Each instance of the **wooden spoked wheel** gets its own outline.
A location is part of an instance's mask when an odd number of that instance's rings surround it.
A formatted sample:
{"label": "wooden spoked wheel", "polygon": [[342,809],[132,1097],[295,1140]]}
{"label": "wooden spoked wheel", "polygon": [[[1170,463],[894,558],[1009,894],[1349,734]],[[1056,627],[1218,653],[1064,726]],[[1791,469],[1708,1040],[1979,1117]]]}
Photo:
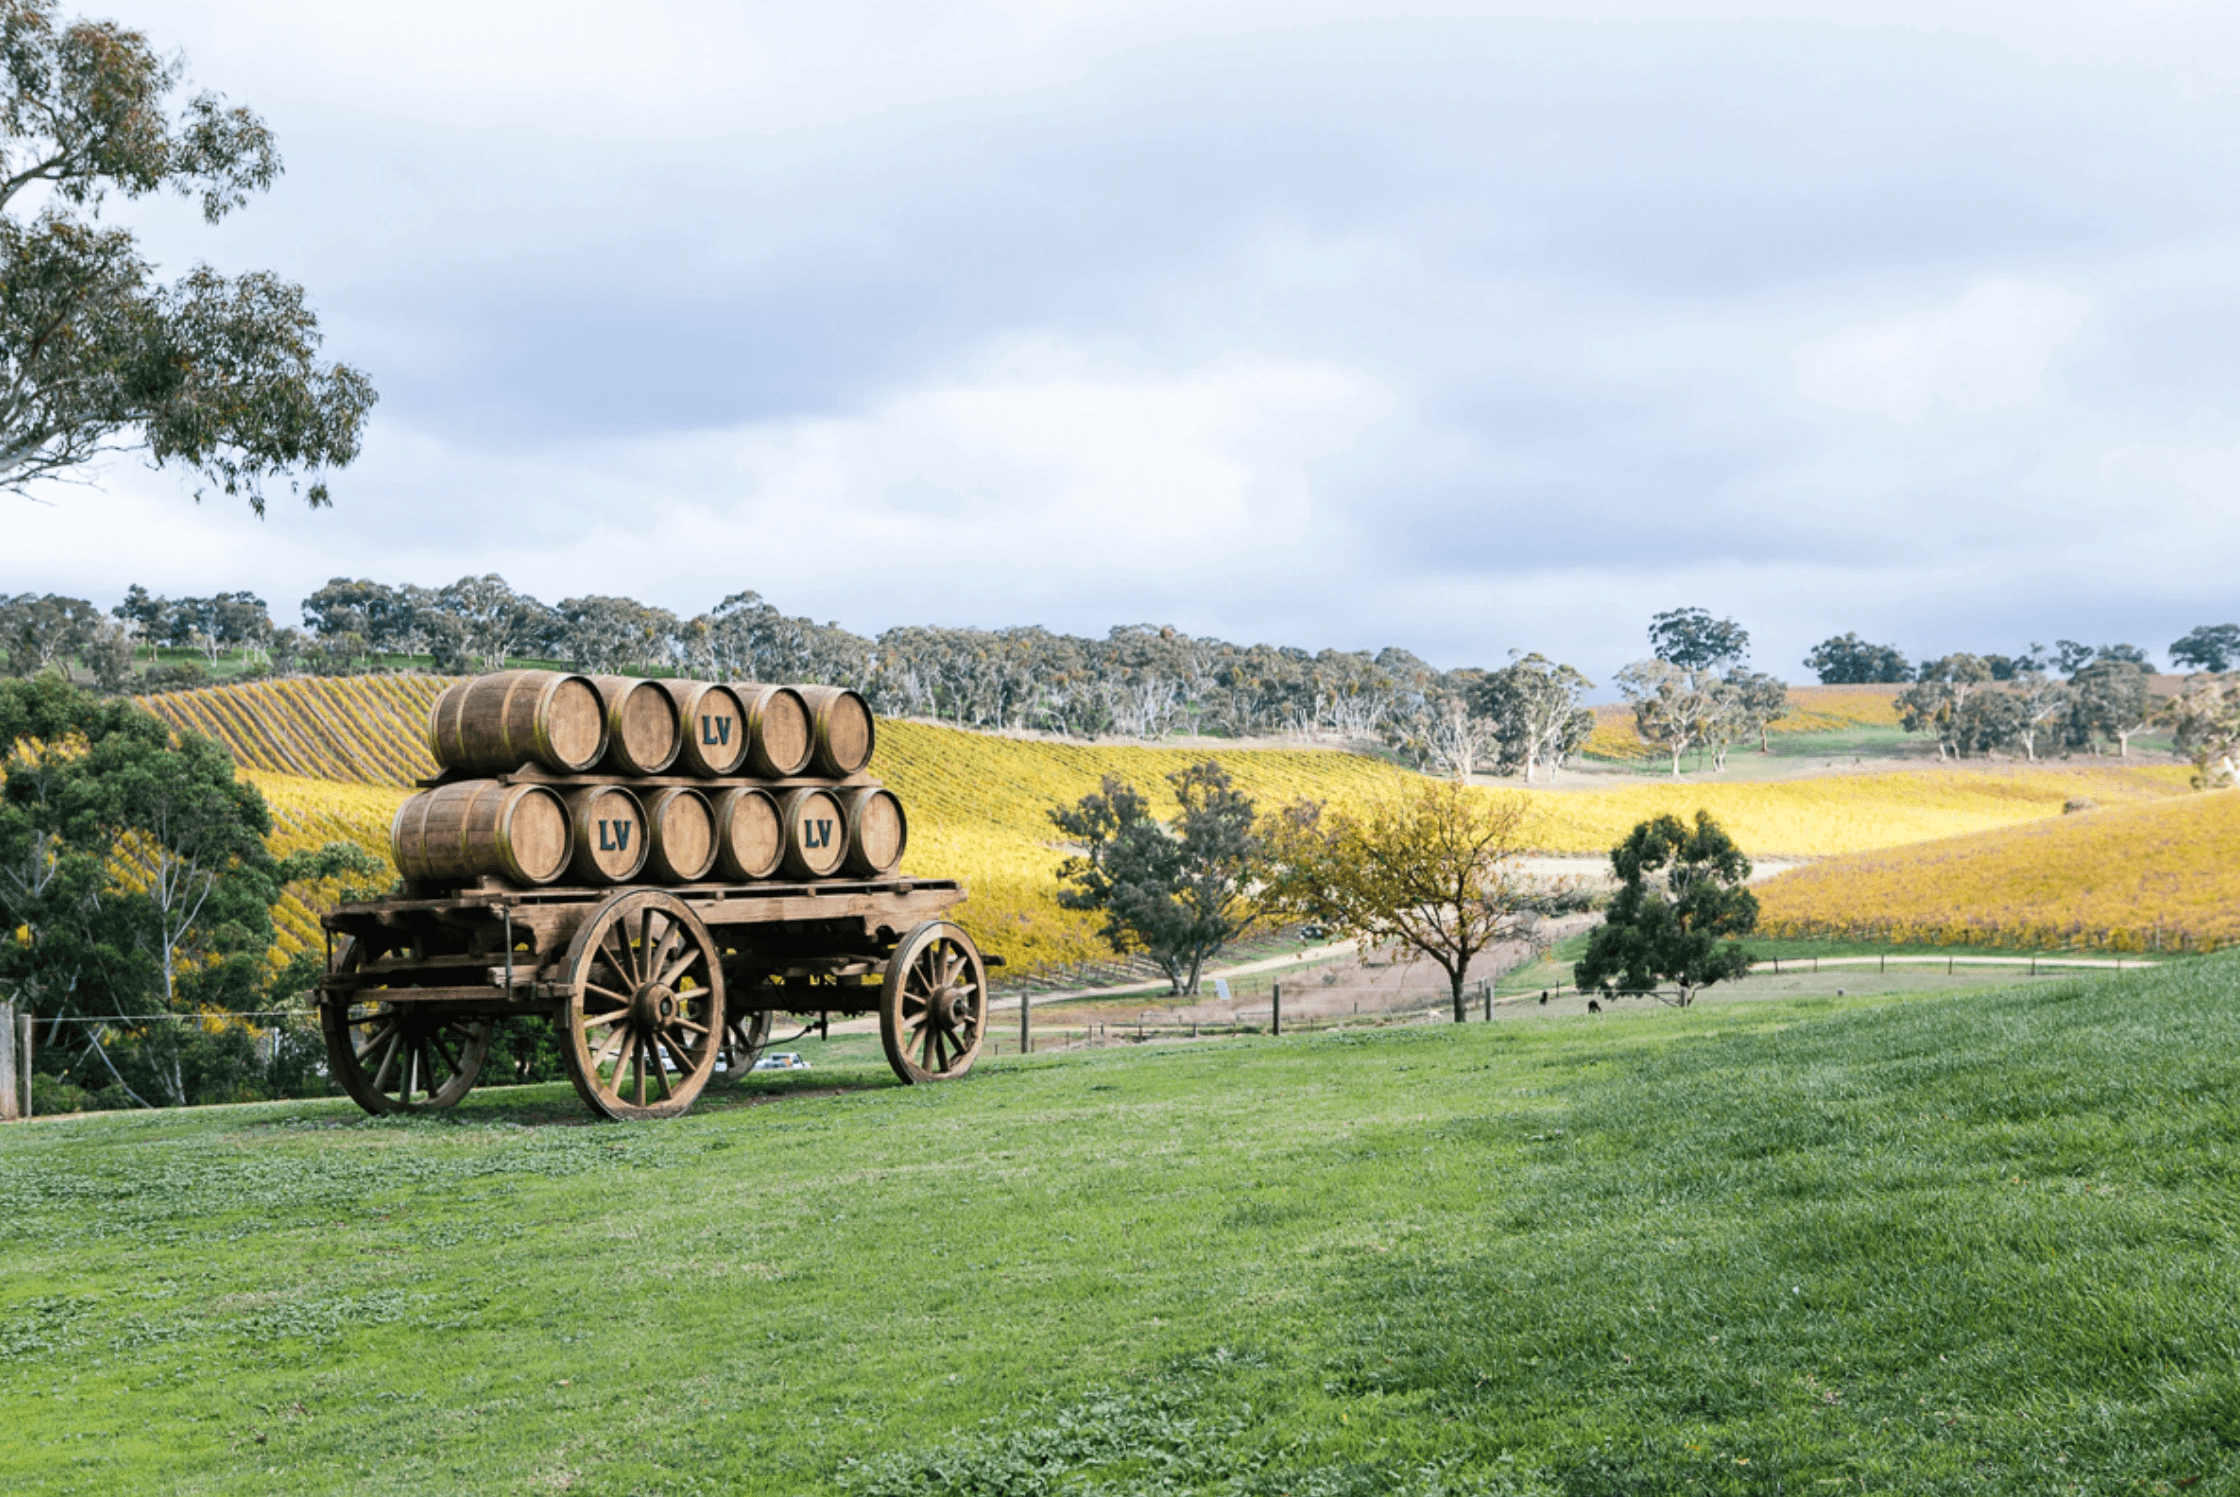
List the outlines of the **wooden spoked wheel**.
{"label": "wooden spoked wheel", "polygon": [[978,949],[961,926],[936,920],[916,927],[898,946],[889,963],[879,1008],[882,1043],[892,1070],[908,1084],[953,1079],[968,1071],[977,1055],[986,1026],[988,998],[986,970]]}
{"label": "wooden spoked wheel", "polygon": [[[449,1108],[470,1092],[486,1058],[495,1024],[491,1019],[448,1014],[409,1002],[394,1002],[375,990],[345,1001],[321,1001],[320,1016],[331,1076],[364,1111],[375,1115]],[[333,972],[355,972],[362,960],[362,947],[347,937],[336,952]]]}
{"label": "wooden spoked wheel", "polygon": [[773,1015],[768,1009],[726,1015],[721,1061],[727,1076],[736,1077],[748,1073],[767,1047],[773,1027]]}
{"label": "wooden spoked wheel", "polygon": [[609,899],[580,926],[566,954],[567,996],[556,1015],[561,1051],[579,1094],[593,1110],[615,1121],[671,1117],[687,1112],[714,1070],[724,1037],[723,985],[718,947],[701,921],[681,900],[659,890],[639,890]]}

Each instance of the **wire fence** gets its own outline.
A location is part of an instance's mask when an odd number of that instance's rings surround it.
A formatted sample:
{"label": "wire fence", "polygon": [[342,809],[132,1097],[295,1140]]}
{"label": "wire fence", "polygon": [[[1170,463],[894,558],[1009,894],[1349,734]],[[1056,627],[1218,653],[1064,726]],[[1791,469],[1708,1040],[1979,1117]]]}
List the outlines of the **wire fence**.
{"label": "wire fence", "polygon": [[[118,1065],[112,1045],[145,1048],[152,1037],[147,1025],[172,1026],[171,1060],[175,1094],[160,1105],[185,1105],[189,1099],[176,1041],[192,1029],[207,1035],[236,1035],[247,1041],[245,1061],[249,1068],[272,1068],[284,1040],[292,1034],[310,1043],[305,1032],[319,1018],[315,1009],[282,1009],[251,1011],[203,1011],[184,1013],[34,1015],[0,1003],[8,1038],[0,1044],[0,1066],[9,1078],[0,1088],[0,1119],[30,1118],[37,1113],[40,1082],[72,1092],[115,1092],[132,1106],[154,1110],[157,1106],[132,1085]],[[82,1039],[75,1060],[57,1071],[41,1072],[35,1068],[38,1054],[63,1046],[66,1032]],[[92,1086],[81,1086],[70,1079],[98,1060],[101,1069]]]}

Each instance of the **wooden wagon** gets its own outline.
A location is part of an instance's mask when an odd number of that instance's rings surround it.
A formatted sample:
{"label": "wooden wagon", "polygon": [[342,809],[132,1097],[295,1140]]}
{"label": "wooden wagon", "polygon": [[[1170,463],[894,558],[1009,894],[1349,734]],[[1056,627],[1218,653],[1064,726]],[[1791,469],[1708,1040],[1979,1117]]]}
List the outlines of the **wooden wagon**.
{"label": "wooden wagon", "polygon": [[955,881],[893,878],[625,887],[517,887],[498,879],[343,905],[324,918],[329,957],[318,1001],[333,1078],[365,1109],[375,1114],[452,1106],[474,1086],[502,1017],[548,1018],[574,1087],[594,1112],[617,1121],[683,1114],[718,1071],[735,1076],[754,1065],[781,1014],[822,1025],[831,1015],[878,1014],[885,1057],[902,1081],[918,1083],[961,1077],[976,1058],[987,1023],[989,965],[963,928],[945,918],[966,897]]}

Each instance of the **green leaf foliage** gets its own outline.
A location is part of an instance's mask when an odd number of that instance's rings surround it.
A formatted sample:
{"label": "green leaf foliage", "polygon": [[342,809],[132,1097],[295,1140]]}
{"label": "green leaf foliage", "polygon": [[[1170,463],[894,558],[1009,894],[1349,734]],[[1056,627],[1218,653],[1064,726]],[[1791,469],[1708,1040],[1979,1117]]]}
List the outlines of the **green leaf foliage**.
{"label": "green leaf foliage", "polygon": [[1235,788],[1218,762],[1209,760],[1167,776],[1181,812],[1169,825],[1157,820],[1143,795],[1113,775],[1104,776],[1102,789],[1071,807],[1053,807],[1050,821],[1084,850],[1064,863],[1060,875],[1072,885],[1059,895],[1062,906],[1103,915],[1102,933],[1116,953],[1145,952],[1161,967],[1177,993],[1194,992],[1203,966],[1256,918],[1249,891],[1264,854],[1253,801]]}
{"label": "green leaf foliage", "polygon": [[[0,412],[0,490],[25,491],[42,480],[66,476],[106,452],[143,449],[156,464],[185,467],[262,515],[267,481],[284,480],[316,508],[328,501],[323,472],[353,461],[376,392],[361,371],[320,359],[321,332],[301,288],[262,270],[230,278],[199,264],[169,286],[158,282],[132,231],[98,222],[109,193],[135,198],[166,190],[198,200],[212,224],[275,182],[282,167],[270,132],[255,114],[204,92],[174,113],[168,100],[180,83],[180,61],[160,56],[142,34],[108,23],[59,20],[52,0],[7,0],[0,4]],[[6,211],[25,192],[43,193],[45,206],[26,221]]]}
{"label": "green leaf foliage", "polygon": [[1611,853],[1611,864],[1622,886],[1612,900],[1605,924],[1592,932],[1585,957],[1573,969],[1577,988],[1645,994],[1668,982],[1677,986],[1684,1006],[1700,988],[1745,974],[1751,959],[1732,939],[1755,929],[1759,903],[1746,886],[1752,864],[1708,811],[1698,810],[1692,827],[1670,812],[1640,823]]}
{"label": "green leaf foliage", "polygon": [[307,989],[309,973],[271,968],[272,908],[291,879],[371,873],[371,860],[359,849],[337,845],[277,861],[265,847],[271,817],[256,787],[235,778],[231,755],[198,734],[180,733],[129,702],[83,694],[52,675],[28,681],[0,681],[0,931],[0,988],[48,1026],[37,1053],[87,1087],[116,1086],[132,1099],[180,1103],[213,1097],[198,1075],[231,1075],[248,1036],[203,1035],[143,1016],[249,1010]]}

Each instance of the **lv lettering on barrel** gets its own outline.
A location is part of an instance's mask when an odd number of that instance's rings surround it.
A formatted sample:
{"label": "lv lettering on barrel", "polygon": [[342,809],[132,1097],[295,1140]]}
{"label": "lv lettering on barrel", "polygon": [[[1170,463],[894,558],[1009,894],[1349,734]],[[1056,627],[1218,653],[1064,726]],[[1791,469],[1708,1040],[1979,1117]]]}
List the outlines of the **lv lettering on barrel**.
{"label": "lv lettering on barrel", "polygon": [[645,799],[645,814],[649,840],[646,870],[651,879],[671,883],[692,883],[705,879],[717,860],[716,829],[713,811],[707,796],[690,787],[668,787],[656,791]]}
{"label": "lv lettering on barrel", "polygon": [[607,717],[599,692],[588,677],[551,671],[523,670],[494,673],[455,683],[438,695],[429,715],[428,740],[431,753],[444,768],[471,775],[507,773],[531,763],[560,774],[582,773],[597,765],[608,749]]}
{"label": "lv lettering on barrel", "polygon": [[678,772],[711,778],[727,776],[737,772],[748,759],[750,730],[747,711],[737,692],[721,684],[681,680],[666,680],[660,683],[675,704],[681,730],[680,752],[673,767]]}
{"label": "lv lettering on barrel", "polygon": [[573,855],[568,869],[576,881],[587,884],[615,884],[633,881],[644,867],[650,850],[644,806],[633,792],[619,785],[597,785],[573,791],[566,795]]}
{"label": "lv lettering on barrel", "polygon": [[713,801],[717,843],[717,867],[726,879],[752,881],[773,877],[783,865],[787,838],[775,797],[759,787],[736,787],[722,791]]}
{"label": "lv lettering on barrel", "polygon": [[392,822],[391,839],[394,862],[404,879],[432,882],[460,882],[493,875],[527,887],[549,884],[561,875],[570,861],[568,810],[555,790],[532,784],[503,785],[491,780],[461,780],[421,792],[404,802]]}
{"label": "lv lettering on barrel", "polygon": [[678,706],[669,693],[654,681],[602,674],[589,678],[600,696],[606,720],[608,747],[600,767],[608,773],[645,776],[663,773],[677,758],[681,749]]}
{"label": "lv lettering on barrel", "polygon": [[798,788],[785,792],[778,800],[779,815],[786,834],[782,868],[788,876],[799,879],[827,878],[839,870],[846,856],[846,832],[844,815],[837,799],[830,791],[814,788]]}

